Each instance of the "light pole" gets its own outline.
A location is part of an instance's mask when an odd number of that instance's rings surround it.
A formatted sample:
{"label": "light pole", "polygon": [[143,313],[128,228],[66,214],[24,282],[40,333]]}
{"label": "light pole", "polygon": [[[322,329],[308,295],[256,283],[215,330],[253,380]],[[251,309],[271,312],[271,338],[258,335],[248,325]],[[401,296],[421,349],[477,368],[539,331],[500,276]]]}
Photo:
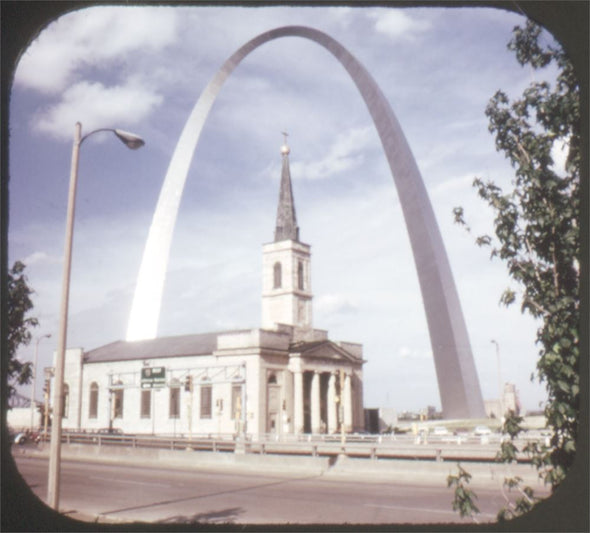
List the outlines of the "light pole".
{"label": "light pole", "polygon": [[33,376],[31,396],[31,405],[30,426],[30,430],[33,431],[34,417],[35,404],[36,384],[37,368],[38,356],[38,350],[39,342],[44,338],[50,338],[52,334],[46,334],[37,338],[35,348],[34,357],[33,372]]}
{"label": "light pole", "polygon": [[97,129],[82,137],[81,132],[81,125],[78,121],[75,126],[75,131],[72,154],[67,214],[63,273],[62,284],[62,296],[60,312],[60,324],[58,332],[58,340],[55,365],[53,414],[50,446],[47,501],[50,507],[58,511],[59,503],[61,446],[63,407],[63,396],[65,353],[66,349],[69,294],[75,206],[79,159],[79,150],[83,141],[93,134],[102,131],[112,131],[129,149],[137,149],[144,145],[144,141],[137,135],[116,129],[105,128]]}
{"label": "light pole", "polygon": [[498,375],[499,397],[499,407],[500,411],[499,416],[501,423],[504,416],[503,399],[503,391],[502,380],[501,365],[500,356],[499,345],[497,341],[492,339],[491,343],[495,344],[496,350],[497,361]]}

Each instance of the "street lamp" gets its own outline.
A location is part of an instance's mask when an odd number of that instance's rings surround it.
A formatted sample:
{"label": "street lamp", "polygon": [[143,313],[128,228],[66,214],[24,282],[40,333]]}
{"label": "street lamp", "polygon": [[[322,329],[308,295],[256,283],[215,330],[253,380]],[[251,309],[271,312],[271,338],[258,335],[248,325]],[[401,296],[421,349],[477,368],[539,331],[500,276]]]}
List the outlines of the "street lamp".
{"label": "street lamp", "polygon": [[50,447],[47,500],[49,505],[58,511],[59,502],[61,446],[63,407],[63,395],[65,354],[66,348],[69,294],[72,251],[75,202],[79,160],[79,150],[83,141],[95,133],[106,131],[113,132],[129,149],[137,149],[144,145],[144,141],[137,135],[117,129],[104,128],[95,130],[82,137],[81,132],[82,125],[78,122],[75,126],[75,131],[72,154],[66,226],[66,230],[62,287],[62,296],[60,312],[60,326],[58,332],[58,339],[55,368],[53,414]]}
{"label": "street lamp", "polygon": [[499,399],[499,406],[500,412],[499,416],[501,423],[504,416],[503,399],[503,391],[502,380],[501,365],[500,356],[499,345],[497,341],[492,339],[491,343],[495,344],[496,348],[497,363],[498,373]]}
{"label": "street lamp", "polygon": [[38,350],[39,342],[44,338],[50,338],[52,334],[46,334],[37,338],[35,347],[34,358],[33,370],[32,375],[33,379],[32,383],[31,400],[30,430],[33,431],[34,417],[35,402],[36,384],[37,368],[38,354]]}

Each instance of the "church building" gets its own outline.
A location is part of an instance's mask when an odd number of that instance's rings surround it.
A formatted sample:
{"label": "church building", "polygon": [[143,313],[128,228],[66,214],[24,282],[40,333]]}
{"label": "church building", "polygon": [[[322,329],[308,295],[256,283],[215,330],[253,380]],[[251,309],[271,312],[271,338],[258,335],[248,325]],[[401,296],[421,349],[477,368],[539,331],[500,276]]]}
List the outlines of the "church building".
{"label": "church building", "polygon": [[94,431],[105,428],[119,429],[126,433],[189,436],[226,434],[243,435],[255,440],[262,434],[288,435],[293,434],[355,432],[364,428],[362,367],[364,363],[361,344],[329,340],[327,331],[312,328],[311,247],[301,241],[296,216],[289,165],[289,146],[282,145],[282,171],[274,241],[263,245],[262,319],[260,328],[186,335],[128,342],[118,341],[92,350],[68,349],[66,353],[64,385],[64,429]]}

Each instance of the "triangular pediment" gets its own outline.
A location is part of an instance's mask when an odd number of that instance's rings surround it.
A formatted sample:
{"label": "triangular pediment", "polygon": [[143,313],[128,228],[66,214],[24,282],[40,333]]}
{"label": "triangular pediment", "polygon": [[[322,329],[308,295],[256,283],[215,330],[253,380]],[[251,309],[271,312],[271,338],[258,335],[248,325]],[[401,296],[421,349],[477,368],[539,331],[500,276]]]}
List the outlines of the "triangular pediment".
{"label": "triangular pediment", "polygon": [[300,342],[291,345],[289,349],[290,354],[296,354],[303,358],[307,359],[350,362],[358,364],[362,363],[362,359],[351,353],[337,344],[329,340],[321,340],[323,341],[305,342]]}

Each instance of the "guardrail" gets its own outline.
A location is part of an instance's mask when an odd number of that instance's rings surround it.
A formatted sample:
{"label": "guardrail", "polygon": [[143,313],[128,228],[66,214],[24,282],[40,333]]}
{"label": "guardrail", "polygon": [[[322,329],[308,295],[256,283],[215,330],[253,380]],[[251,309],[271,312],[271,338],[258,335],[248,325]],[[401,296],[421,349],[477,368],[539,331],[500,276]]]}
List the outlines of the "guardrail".
{"label": "guardrail", "polygon": [[[344,439],[336,435],[260,435],[254,440],[241,440],[232,434],[180,436],[161,436],[64,432],[61,439],[63,443],[101,446],[124,446],[134,448],[154,448],[174,450],[225,452],[241,451],[263,455],[273,454],[334,457],[341,455],[352,457],[375,459],[396,459],[438,461],[487,462],[494,461],[499,449],[501,437],[498,433],[488,436],[441,436],[415,437],[411,435],[346,435]],[[520,439],[516,443],[519,449],[528,440],[542,441],[542,437],[532,437],[528,439]],[[521,453],[517,461],[525,463],[531,460]]]}

